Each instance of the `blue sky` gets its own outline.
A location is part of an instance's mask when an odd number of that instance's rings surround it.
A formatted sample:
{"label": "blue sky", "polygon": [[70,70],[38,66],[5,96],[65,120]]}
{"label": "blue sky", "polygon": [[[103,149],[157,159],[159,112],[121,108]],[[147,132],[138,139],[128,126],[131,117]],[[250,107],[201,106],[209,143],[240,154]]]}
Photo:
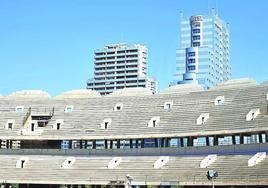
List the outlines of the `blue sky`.
{"label": "blue sky", "polygon": [[55,95],[67,90],[85,88],[87,79],[93,76],[93,49],[100,48],[105,44],[122,42],[134,44],[138,43],[145,44],[149,50],[149,74],[159,81],[160,90],[166,87],[172,81],[175,70],[175,58],[179,40],[179,12],[183,11],[185,15],[202,14],[207,14],[210,6],[218,7],[219,14],[222,19],[230,23],[231,32],[231,59],[233,78],[250,77],[260,83],[268,79],[268,61],[266,57],[268,50],[268,27],[267,23],[268,13],[268,1],[262,0],[218,0],[216,4],[215,0],[37,0],[16,0],[8,1],[0,0],[0,93],[5,96],[17,90],[28,89],[41,89]]}

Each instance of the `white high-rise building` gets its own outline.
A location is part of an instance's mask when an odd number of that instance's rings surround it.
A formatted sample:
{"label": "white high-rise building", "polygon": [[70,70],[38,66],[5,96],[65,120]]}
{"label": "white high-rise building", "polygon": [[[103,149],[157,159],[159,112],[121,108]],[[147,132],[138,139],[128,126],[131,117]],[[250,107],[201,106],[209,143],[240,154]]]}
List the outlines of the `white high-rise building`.
{"label": "white high-rise building", "polygon": [[180,28],[180,47],[177,51],[176,59],[177,63],[176,69],[175,82],[172,84],[196,83],[201,84],[206,90],[220,83],[231,79],[231,68],[229,54],[229,25],[219,18],[215,11],[213,9],[210,15],[205,16],[201,15],[197,15],[189,17],[185,17],[181,13]]}
{"label": "white high-rise building", "polygon": [[148,63],[147,56],[148,52],[147,48],[143,45],[112,44],[104,47],[104,48],[96,50],[94,54],[94,78],[88,81],[87,85],[87,89],[92,89],[98,91],[100,94],[105,95],[110,93],[117,89],[130,88],[134,88],[138,87],[149,88],[153,93],[157,93],[157,82],[152,78],[148,78]]}

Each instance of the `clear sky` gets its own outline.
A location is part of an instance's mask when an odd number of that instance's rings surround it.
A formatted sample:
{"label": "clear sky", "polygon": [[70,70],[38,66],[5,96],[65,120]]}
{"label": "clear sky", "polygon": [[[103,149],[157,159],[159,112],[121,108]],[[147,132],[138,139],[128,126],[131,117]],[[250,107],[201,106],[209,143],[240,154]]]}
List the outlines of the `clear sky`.
{"label": "clear sky", "polygon": [[93,55],[94,49],[100,48],[106,44],[123,42],[133,44],[138,43],[146,45],[149,50],[149,74],[159,81],[160,90],[166,87],[174,79],[176,49],[178,48],[179,32],[179,12],[183,11],[184,15],[203,14],[208,14],[209,7],[218,7],[219,16],[225,21],[230,23],[231,32],[231,59],[233,78],[249,77],[255,79],[259,83],[268,80],[268,62],[267,58],[268,50],[268,20],[268,1],[264,0],[217,0],[173,0],[11,0],[0,0],[0,93],[5,96],[17,90],[28,89],[39,89],[47,91],[52,95],[56,95],[66,90],[85,88],[87,79],[93,77]]}

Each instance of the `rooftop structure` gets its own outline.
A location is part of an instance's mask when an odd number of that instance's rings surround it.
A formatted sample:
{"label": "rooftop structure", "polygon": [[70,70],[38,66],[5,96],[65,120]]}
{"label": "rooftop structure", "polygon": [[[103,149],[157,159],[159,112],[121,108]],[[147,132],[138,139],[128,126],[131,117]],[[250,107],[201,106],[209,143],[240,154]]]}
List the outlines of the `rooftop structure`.
{"label": "rooftop structure", "polygon": [[115,90],[126,88],[146,88],[150,89],[153,93],[157,93],[157,82],[152,78],[148,77],[148,60],[147,56],[148,52],[147,48],[143,45],[136,45],[116,44],[106,45],[103,49],[96,50],[94,54],[94,78],[88,81],[87,86],[88,89],[92,89],[98,91],[102,95],[106,95],[113,92]]}
{"label": "rooftop structure", "polygon": [[181,14],[180,26],[180,47],[177,51],[177,65],[175,79],[176,80],[174,84],[197,83],[201,85],[206,89],[208,89],[228,80],[231,79],[231,67],[229,55],[229,46],[230,48],[229,39],[229,25],[219,18],[218,14],[213,9],[211,14],[205,16],[201,15],[196,15],[189,17],[191,18],[186,17]]}

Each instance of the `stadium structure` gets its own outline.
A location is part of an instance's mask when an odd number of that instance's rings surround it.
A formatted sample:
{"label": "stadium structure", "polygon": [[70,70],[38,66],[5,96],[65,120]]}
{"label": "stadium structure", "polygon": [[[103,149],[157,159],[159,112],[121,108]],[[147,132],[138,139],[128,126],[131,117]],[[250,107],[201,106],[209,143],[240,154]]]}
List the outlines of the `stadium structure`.
{"label": "stadium structure", "polygon": [[0,187],[170,187],[268,187],[268,159],[266,155],[268,148],[268,81],[257,85],[255,81],[249,79],[229,80],[209,90],[204,91],[201,86],[191,84],[173,86],[157,94],[153,94],[148,90],[141,88],[119,90],[106,96],[100,96],[96,91],[84,90],[73,90],[52,98],[48,93],[40,91],[20,91],[0,98],[0,146]]}

